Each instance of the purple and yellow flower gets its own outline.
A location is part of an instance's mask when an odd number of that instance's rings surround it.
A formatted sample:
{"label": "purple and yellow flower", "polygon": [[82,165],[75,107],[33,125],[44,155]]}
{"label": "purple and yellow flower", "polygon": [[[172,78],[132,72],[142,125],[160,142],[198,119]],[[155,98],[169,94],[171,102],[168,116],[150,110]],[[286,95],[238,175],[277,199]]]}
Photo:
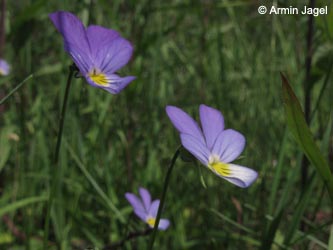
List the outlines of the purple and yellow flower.
{"label": "purple and yellow flower", "polygon": [[81,73],[86,79],[89,84],[95,87],[101,88],[113,94],[117,94],[131,82],[136,77],[132,76],[121,77],[114,73],[127,64],[132,56],[133,48],[129,41],[121,37],[117,31],[99,26],[95,25],[91,25],[85,28],[81,21],[74,15],[71,13],[63,11],[59,11],[51,14],[49,16],[58,31],[62,34],[64,41],[64,45],[65,51],[69,54]]}
{"label": "purple and yellow flower", "polygon": [[[156,219],[158,210],[160,204],[160,200],[156,200],[152,201],[150,193],[144,188],[140,187],[139,190],[140,197],[137,196],[131,193],[126,193],[125,196],[128,201],[134,209],[134,213],[143,221],[149,225],[149,227],[153,228],[155,224]],[[159,230],[165,230],[169,227],[170,221],[167,219],[160,219],[158,227]]]}
{"label": "purple and yellow flower", "polygon": [[220,111],[202,104],[199,109],[201,125],[202,128],[199,127],[198,123],[182,110],[173,106],[167,106],[166,111],[171,121],[180,134],[181,142],[184,148],[186,149],[202,163],[218,176],[240,187],[245,188],[251,185],[258,175],[257,172],[249,168],[231,163],[233,161],[241,154],[245,146],[245,139],[242,134],[232,129],[224,129],[224,118]]}
{"label": "purple and yellow flower", "polygon": [[5,61],[6,60],[0,59],[0,75],[6,76],[7,75],[10,73],[10,68],[9,64]]}

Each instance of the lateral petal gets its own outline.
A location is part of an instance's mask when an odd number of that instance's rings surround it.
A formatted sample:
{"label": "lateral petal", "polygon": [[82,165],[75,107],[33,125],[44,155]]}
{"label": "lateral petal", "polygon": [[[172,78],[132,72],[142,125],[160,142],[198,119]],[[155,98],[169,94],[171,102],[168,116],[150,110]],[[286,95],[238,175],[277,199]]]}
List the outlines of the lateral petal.
{"label": "lateral petal", "polygon": [[245,137],[240,133],[232,129],[229,129],[222,131],[217,138],[213,147],[212,152],[220,157],[220,161],[226,163],[228,163],[234,160],[241,154],[244,149],[245,145]]}
{"label": "lateral petal", "polygon": [[158,211],[159,206],[160,204],[160,200],[158,199],[156,200],[154,200],[151,205],[148,212],[148,216],[150,216],[154,218],[156,218]]}
{"label": "lateral petal", "polygon": [[121,37],[117,31],[111,29],[107,29],[99,26],[94,25],[90,25],[87,29],[87,35],[92,53],[92,57],[94,62],[94,66],[99,68],[103,72],[107,74],[111,74],[115,72],[127,64],[131,57],[133,52],[133,48],[130,42],[125,39]]}
{"label": "lateral petal", "polygon": [[180,135],[182,144],[187,150],[199,160],[202,164],[207,165],[210,153],[206,145],[199,139],[189,134],[187,134],[181,133]]}

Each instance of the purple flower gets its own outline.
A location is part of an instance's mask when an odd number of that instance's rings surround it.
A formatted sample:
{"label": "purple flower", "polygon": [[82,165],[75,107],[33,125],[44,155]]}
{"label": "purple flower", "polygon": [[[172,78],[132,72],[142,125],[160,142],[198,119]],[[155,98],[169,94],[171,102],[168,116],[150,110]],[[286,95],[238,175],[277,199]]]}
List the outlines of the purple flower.
{"label": "purple flower", "polygon": [[131,76],[123,77],[123,78],[114,73],[128,63],[131,57],[133,50],[133,48],[129,41],[121,37],[117,31],[94,25],[91,25],[86,28],[78,18],[71,13],[62,11],[51,13],[49,16],[58,31],[62,34],[64,41],[64,45],[65,51],[69,53],[77,67],[90,85],[104,89],[113,94],[117,94],[131,82],[135,77]]}
{"label": "purple flower", "polygon": [[10,73],[10,68],[9,64],[5,61],[6,60],[0,59],[0,75],[6,76],[7,75]]}
{"label": "purple flower", "polygon": [[230,163],[238,157],[244,149],[245,143],[245,139],[243,135],[232,129],[224,129],[224,119],[220,111],[202,104],[199,109],[201,124],[202,129],[189,115],[179,108],[172,106],[167,106],[166,111],[171,121],[180,134],[182,145],[202,163],[206,166],[218,176],[240,187],[244,188],[250,186],[257,177],[259,175],[255,171],[246,167]]}
{"label": "purple flower", "polygon": [[[131,193],[126,193],[125,196],[129,203],[130,203],[134,210],[134,212],[140,219],[146,223],[152,228],[154,227],[158,210],[160,202],[160,200],[157,200],[151,201],[151,197],[149,191],[144,188],[140,187],[139,190],[140,198],[135,195]],[[158,227],[159,230],[166,230],[169,226],[170,223],[168,219],[160,219]]]}

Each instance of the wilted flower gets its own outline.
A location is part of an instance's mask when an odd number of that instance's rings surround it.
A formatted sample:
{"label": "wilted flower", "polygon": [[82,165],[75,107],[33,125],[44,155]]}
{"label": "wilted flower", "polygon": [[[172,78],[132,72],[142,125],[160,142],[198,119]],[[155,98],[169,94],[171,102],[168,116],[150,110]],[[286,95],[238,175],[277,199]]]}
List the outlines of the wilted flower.
{"label": "wilted flower", "polygon": [[179,108],[172,106],[167,106],[166,111],[171,121],[180,134],[182,145],[202,163],[217,175],[238,186],[244,188],[249,186],[256,179],[258,174],[254,170],[238,165],[229,163],[238,157],[244,149],[245,143],[245,139],[243,135],[232,129],[224,129],[224,119],[220,111],[205,105],[200,105],[199,111],[202,129],[199,126],[189,115]]}
{"label": "wilted flower", "polygon": [[0,75],[6,76],[7,75],[10,73],[10,68],[9,64],[5,61],[6,60],[0,59]]}
{"label": "wilted flower", "polygon": [[[130,203],[134,210],[134,212],[140,219],[146,223],[152,228],[154,227],[160,202],[160,200],[157,200],[151,201],[151,197],[149,191],[144,188],[140,187],[139,190],[140,198],[135,195],[131,193],[126,193],[125,196],[129,203]],[[166,230],[169,226],[170,223],[168,219],[160,219],[158,227],[159,230]]]}
{"label": "wilted flower", "polygon": [[133,50],[133,48],[129,41],[121,37],[117,31],[94,25],[91,25],[86,28],[78,18],[69,12],[59,11],[51,14],[49,16],[58,31],[62,34],[64,41],[64,45],[65,51],[69,53],[77,67],[90,85],[104,89],[113,94],[117,94],[131,82],[135,77],[131,76],[123,77],[123,78],[114,73],[128,63],[131,57]]}

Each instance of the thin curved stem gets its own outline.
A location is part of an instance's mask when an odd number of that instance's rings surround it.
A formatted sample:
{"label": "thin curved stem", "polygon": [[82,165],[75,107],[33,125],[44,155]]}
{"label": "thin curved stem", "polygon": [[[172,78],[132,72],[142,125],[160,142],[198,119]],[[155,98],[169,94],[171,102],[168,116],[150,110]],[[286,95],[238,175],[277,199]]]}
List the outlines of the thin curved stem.
{"label": "thin curved stem", "polygon": [[47,212],[44,227],[44,239],[43,243],[44,245],[44,249],[47,250],[48,248],[49,229],[50,225],[51,210],[53,202],[56,189],[59,183],[60,171],[58,168],[59,154],[61,145],[63,129],[68,100],[71,82],[74,75],[77,70],[76,66],[75,65],[71,65],[67,81],[61,113],[59,121],[59,129],[55,151],[53,162],[52,166],[54,166],[51,170],[52,175],[50,177],[55,176],[53,182],[51,177],[49,182],[52,182],[51,187],[51,189],[48,200],[47,207]]}
{"label": "thin curved stem", "polygon": [[10,97],[21,87],[22,87],[22,85],[32,78],[33,78],[33,74],[31,74],[26,78],[13,89],[4,97],[0,100],[0,105],[1,105]]}
{"label": "thin curved stem", "polygon": [[164,204],[167,190],[170,180],[172,171],[176,161],[180,153],[182,146],[179,146],[176,151],[172,159],[168,168],[168,171],[165,178],[163,190],[161,198],[160,203],[158,210],[157,215],[154,226],[151,239],[149,244],[149,248],[147,249],[151,250],[153,249],[153,245],[155,240],[156,234],[161,216],[162,211]]}
{"label": "thin curved stem", "polygon": [[59,131],[57,139],[56,150],[55,148],[54,162],[55,166],[58,162],[58,161],[60,149],[62,137],[63,128],[65,117],[67,106],[68,99],[71,82],[74,74],[76,70],[76,67],[72,65],[70,67],[70,71],[68,77],[66,87],[64,98],[61,115],[60,117],[59,124]]}

